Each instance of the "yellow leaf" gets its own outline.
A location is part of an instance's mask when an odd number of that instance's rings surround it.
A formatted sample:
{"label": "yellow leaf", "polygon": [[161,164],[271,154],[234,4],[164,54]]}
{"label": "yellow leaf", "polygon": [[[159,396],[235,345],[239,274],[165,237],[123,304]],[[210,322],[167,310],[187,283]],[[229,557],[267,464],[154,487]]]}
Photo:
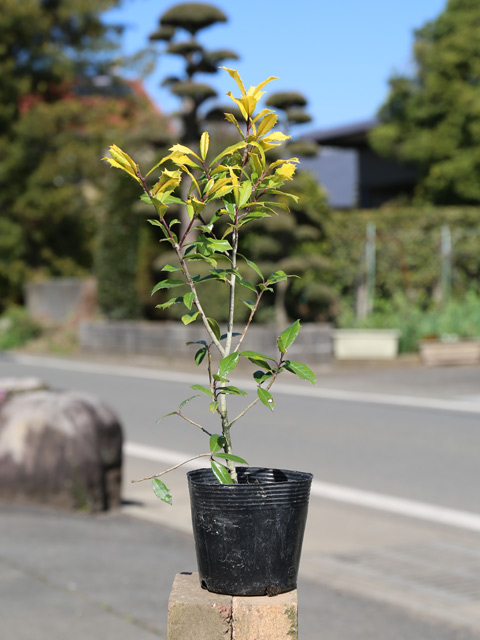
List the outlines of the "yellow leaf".
{"label": "yellow leaf", "polygon": [[183,145],[179,144],[175,144],[168,150],[174,153],[179,153],[189,155],[193,155],[198,158],[198,156],[194,151],[187,147]]}
{"label": "yellow leaf", "polygon": [[237,70],[230,69],[222,66],[218,68],[220,68],[226,70],[233,79],[234,79],[242,94],[243,96],[247,95],[241,78]]}
{"label": "yellow leaf", "polygon": [[243,139],[245,139],[245,137],[234,115],[229,113],[225,113],[225,119],[230,122],[234,124]]}
{"label": "yellow leaf", "polygon": [[275,112],[269,109],[262,109],[264,110],[260,111],[254,119],[253,122],[256,122],[268,114],[276,113]]}
{"label": "yellow leaf", "polygon": [[264,135],[270,131],[275,125],[277,121],[277,115],[274,113],[270,113],[265,116],[260,122],[257,128],[257,136],[260,137]]}
{"label": "yellow leaf", "polygon": [[201,159],[205,161],[208,152],[209,144],[209,136],[208,132],[204,132],[201,137],[200,142],[200,151]]}
{"label": "yellow leaf", "polygon": [[133,171],[130,167],[127,167],[123,164],[112,158],[105,157],[101,159],[104,160],[108,162],[112,167],[123,170],[136,180],[143,188],[143,184],[140,178]]}
{"label": "yellow leaf", "polygon": [[296,170],[296,168],[295,164],[289,163],[285,163],[278,168],[277,169],[275,173],[279,175],[285,179],[291,180]]}
{"label": "yellow leaf", "polygon": [[241,100],[234,97],[232,93],[233,92],[227,92],[227,94],[226,94],[238,107],[239,108],[242,115],[245,119],[246,121],[248,118],[248,114]]}
{"label": "yellow leaf", "polygon": [[269,143],[279,142],[287,140],[291,138],[291,136],[284,134],[279,131],[277,131],[264,138],[263,141]]}
{"label": "yellow leaf", "polygon": [[257,104],[257,98],[251,95],[243,96],[240,100],[249,118],[252,115],[256,108]]}
{"label": "yellow leaf", "polygon": [[238,204],[239,196],[239,183],[238,178],[232,169],[230,168],[229,173],[230,171],[231,182],[233,186],[234,196],[236,204]]}
{"label": "yellow leaf", "polygon": [[266,93],[261,91],[265,85],[274,80],[278,79],[277,77],[271,76],[270,77],[255,87],[251,86],[248,91],[246,95],[253,96],[257,99],[257,102],[264,93]]}
{"label": "yellow leaf", "polygon": [[164,170],[160,178],[157,182],[152,189],[152,195],[156,197],[162,201],[164,197],[165,197],[171,193],[177,188],[181,181],[181,175],[179,171],[174,171]]}
{"label": "yellow leaf", "polygon": [[270,171],[278,166],[279,166],[286,163],[297,163],[297,164],[301,161],[296,157],[292,157],[294,158],[284,159],[280,159],[276,161],[269,165],[269,171]]}
{"label": "yellow leaf", "polygon": [[113,144],[109,148],[111,156],[126,168],[129,166],[131,167],[135,175],[138,168],[138,165],[134,162],[130,156],[121,150],[117,145]]}

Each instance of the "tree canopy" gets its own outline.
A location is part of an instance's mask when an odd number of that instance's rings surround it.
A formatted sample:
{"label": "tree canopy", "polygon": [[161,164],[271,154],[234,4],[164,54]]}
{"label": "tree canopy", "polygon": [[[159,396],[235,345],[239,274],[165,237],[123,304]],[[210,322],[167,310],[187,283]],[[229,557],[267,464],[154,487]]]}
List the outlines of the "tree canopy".
{"label": "tree canopy", "polygon": [[152,117],[153,109],[138,89],[116,77],[111,68],[114,61],[116,36],[121,30],[108,28],[102,21],[102,12],[119,2],[112,0],[5,0],[0,17],[0,171],[0,308],[21,299],[23,285],[27,279],[61,275],[68,276],[84,273],[91,268],[94,242],[99,215],[102,181],[108,179],[108,171],[99,161],[107,142],[140,127],[145,111]]}
{"label": "tree canopy", "polygon": [[372,145],[380,153],[416,167],[420,175],[416,195],[419,200],[439,204],[471,204],[480,202],[480,13],[478,0],[449,0],[445,10],[438,17],[415,32],[414,56],[416,68],[414,76],[396,75],[390,79],[390,92],[379,112],[381,124],[371,134]]}

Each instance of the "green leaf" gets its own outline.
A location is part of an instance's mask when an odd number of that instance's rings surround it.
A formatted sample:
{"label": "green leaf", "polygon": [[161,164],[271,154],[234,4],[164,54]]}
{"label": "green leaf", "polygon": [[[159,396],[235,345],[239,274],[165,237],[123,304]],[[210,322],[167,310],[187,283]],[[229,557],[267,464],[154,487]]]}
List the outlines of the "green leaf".
{"label": "green leaf", "polygon": [[220,361],[218,373],[222,378],[226,378],[230,372],[234,370],[238,363],[240,356],[238,352],[234,352],[227,356]]}
{"label": "green leaf", "polygon": [[193,292],[187,292],[183,298],[183,302],[187,309],[191,310],[193,304],[194,298],[195,297]]}
{"label": "green leaf", "polygon": [[214,334],[218,341],[221,339],[221,331],[217,321],[213,318],[207,318],[207,321]]}
{"label": "green leaf", "polygon": [[227,240],[223,240],[208,238],[208,246],[216,252],[220,252],[223,253],[228,251],[232,249],[231,245],[230,244]]}
{"label": "green leaf", "polygon": [[234,386],[228,385],[217,389],[217,394],[234,395],[246,396],[247,394],[246,392]]}
{"label": "green leaf", "polygon": [[286,353],[289,347],[293,344],[297,337],[299,333],[301,325],[299,320],[297,320],[284,330],[278,338],[277,341],[278,348],[281,353]]}
{"label": "green leaf", "polygon": [[252,261],[251,261],[244,257],[244,259],[248,266],[252,269],[257,273],[263,282],[263,275],[260,269],[257,264]]}
{"label": "green leaf", "polygon": [[182,401],[180,405],[179,406],[179,410],[181,409],[188,403],[192,400],[200,396],[198,394],[193,396],[192,396]]}
{"label": "green leaf", "polygon": [[156,422],[157,424],[167,417],[175,415],[178,415],[178,411],[172,411],[174,412],[170,412],[164,415],[160,418],[156,420]]}
{"label": "green leaf", "polygon": [[177,266],[173,266],[169,264],[166,264],[162,269],[162,271],[171,272],[173,272],[181,270],[181,268]]}
{"label": "green leaf", "polygon": [[212,392],[210,389],[199,384],[196,384],[191,386],[192,389],[200,391],[205,394],[212,398],[214,397]]}
{"label": "green leaf", "polygon": [[218,407],[218,402],[216,401],[214,401],[209,404],[209,408],[212,413],[214,413],[217,411]]}
{"label": "green leaf", "polygon": [[233,484],[233,481],[226,467],[212,459],[211,460],[211,467],[214,474],[220,484]]}
{"label": "green leaf", "polygon": [[159,290],[164,289],[172,288],[184,285],[186,283],[182,280],[171,280],[167,279],[156,284],[154,288],[152,290],[151,295],[152,295]]}
{"label": "green leaf", "polygon": [[239,200],[238,205],[239,207],[243,207],[248,201],[252,192],[252,185],[250,181],[247,181],[243,182],[240,188],[239,195]]}
{"label": "green leaf", "polygon": [[268,370],[272,370],[272,365],[268,363],[268,359],[276,363],[275,359],[270,357],[270,356],[255,352],[256,351],[250,351],[243,351],[240,355],[247,358],[254,364]]}
{"label": "green leaf", "polygon": [[274,284],[283,281],[287,280],[287,279],[292,276],[288,276],[285,272],[281,270],[278,270],[273,273],[270,276],[267,280],[266,283],[268,285]]}
{"label": "green leaf", "polygon": [[272,374],[273,376],[272,372],[267,372],[260,370],[258,370],[254,372],[253,376],[257,384],[261,384],[266,381],[272,378]]}
{"label": "green leaf", "polygon": [[232,454],[224,453],[215,453],[215,457],[218,458],[224,459],[236,462],[243,464],[248,464],[247,461],[240,457]]}
{"label": "green leaf", "polygon": [[302,363],[294,361],[288,360],[285,364],[285,369],[301,378],[310,382],[313,384],[316,384],[316,377],[313,371],[306,365]]}
{"label": "green leaf", "polygon": [[273,397],[270,393],[270,392],[260,387],[257,390],[257,394],[261,402],[271,410],[273,411],[275,405]]}
{"label": "green leaf", "polygon": [[255,304],[254,302],[242,299],[240,301],[251,310],[252,310],[255,308]]}
{"label": "green leaf", "polygon": [[179,303],[183,301],[183,297],[175,297],[177,298],[172,298],[166,302],[161,304],[156,305],[156,308],[162,309],[166,309],[173,305],[174,304]]}
{"label": "green leaf", "polygon": [[152,481],[152,487],[155,494],[159,499],[171,505],[172,505],[172,497],[170,491],[166,485],[158,478],[154,478]]}
{"label": "green leaf", "polygon": [[213,454],[221,450],[224,445],[226,441],[224,436],[219,434],[213,434],[210,438],[210,450]]}
{"label": "green leaf", "polygon": [[194,361],[197,366],[201,364],[207,353],[207,347],[203,347],[197,351],[194,357]]}
{"label": "green leaf", "polygon": [[256,288],[253,284],[248,281],[237,275],[236,278],[240,285],[246,288],[255,293],[257,293],[257,289]]}
{"label": "green leaf", "polygon": [[199,314],[199,311],[195,311],[197,312],[193,312],[183,315],[181,319],[184,325],[187,325],[195,321]]}

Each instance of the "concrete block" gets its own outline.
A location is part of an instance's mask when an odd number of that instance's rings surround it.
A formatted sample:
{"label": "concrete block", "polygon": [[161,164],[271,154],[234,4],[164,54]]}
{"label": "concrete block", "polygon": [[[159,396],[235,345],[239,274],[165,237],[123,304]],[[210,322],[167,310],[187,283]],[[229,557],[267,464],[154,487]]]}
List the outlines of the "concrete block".
{"label": "concrete block", "polygon": [[233,597],[232,615],[233,619],[232,630],[232,640],[296,640],[298,636],[298,621],[297,590],[274,596],[275,597],[261,596],[241,597],[237,596]]}
{"label": "concrete block", "polygon": [[168,604],[168,640],[231,640],[232,596],[214,594],[201,588],[197,572],[192,574],[177,574],[174,581]]}
{"label": "concrete block", "polygon": [[178,574],[175,578],[169,601],[168,612],[168,640],[298,640],[297,590],[271,597],[265,596],[241,597],[215,594],[201,588],[198,573]]}

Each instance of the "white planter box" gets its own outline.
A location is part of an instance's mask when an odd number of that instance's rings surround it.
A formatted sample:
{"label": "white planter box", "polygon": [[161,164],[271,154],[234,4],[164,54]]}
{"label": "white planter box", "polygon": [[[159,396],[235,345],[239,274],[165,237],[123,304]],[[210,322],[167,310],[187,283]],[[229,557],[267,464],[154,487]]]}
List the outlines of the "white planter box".
{"label": "white planter box", "polygon": [[339,329],[334,332],[333,339],[333,348],[336,359],[343,360],[383,360],[394,359],[398,353],[398,344],[400,331],[393,329]]}
{"label": "white planter box", "polygon": [[420,342],[420,355],[423,362],[428,366],[468,365],[473,365],[480,362],[480,340],[470,339],[464,339],[456,341],[424,340]]}

